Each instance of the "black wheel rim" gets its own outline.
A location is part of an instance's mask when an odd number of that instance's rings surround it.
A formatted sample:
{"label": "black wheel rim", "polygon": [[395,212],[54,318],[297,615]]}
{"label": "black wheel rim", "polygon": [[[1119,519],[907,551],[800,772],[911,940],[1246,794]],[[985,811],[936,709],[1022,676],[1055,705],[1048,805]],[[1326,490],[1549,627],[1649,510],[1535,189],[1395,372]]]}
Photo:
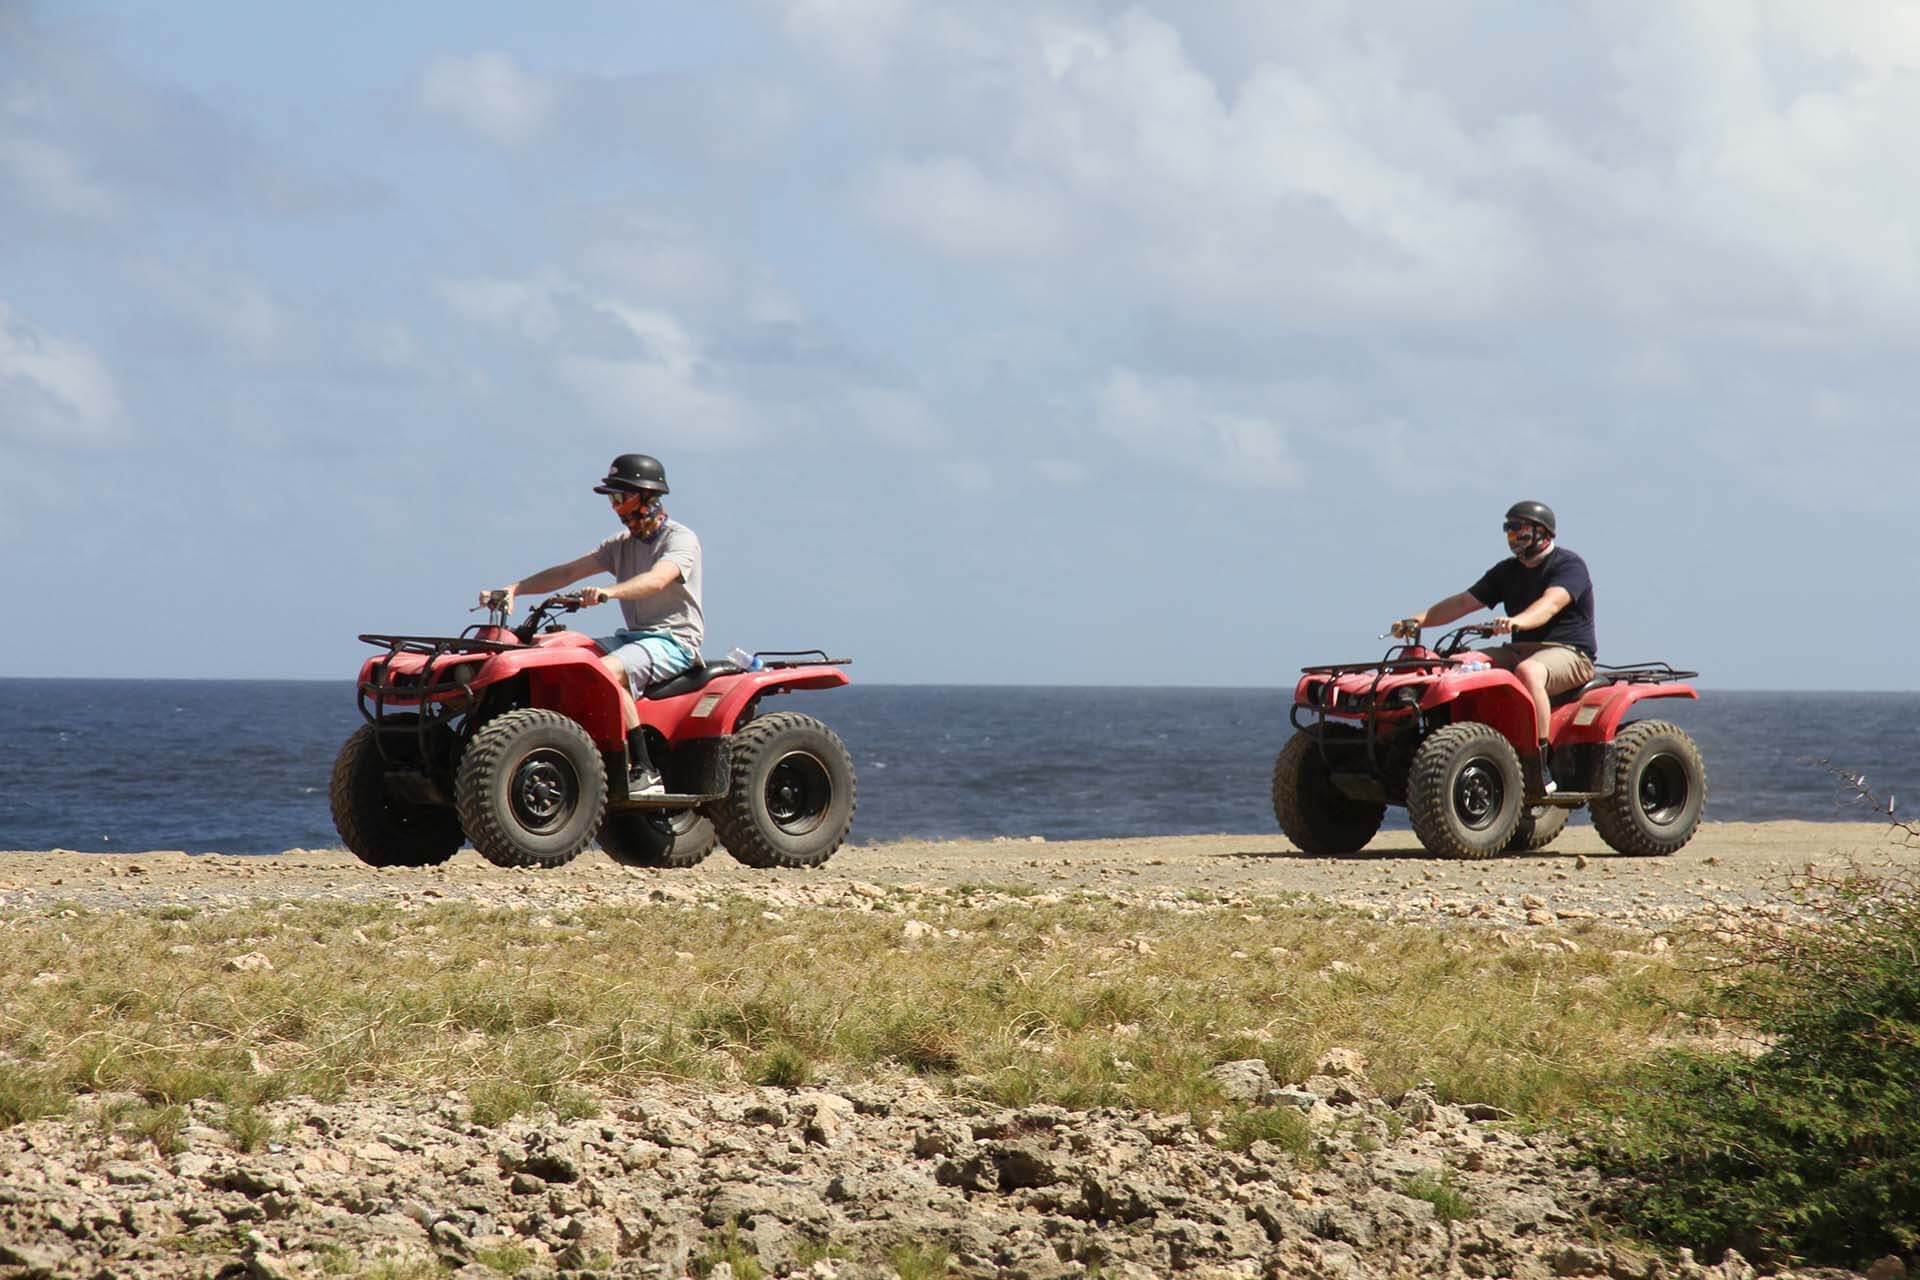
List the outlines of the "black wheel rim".
{"label": "black wheel rim", "polygon": [[1503,806],[1506,787],[1499,771],[1492,762],[1481,757],[1468,762],[1456,776],[1453,788],[1453,805],[1456,816],[1467,829],[1477,831],[1486,829],[1494,823]]}
{"label": "black wheel rim", "polygon": [[539,835],[550,834],[564,826],[577,807],[580,791],[579,779],[570,761],[561,751],[540,748],[526,756],[514,770],[509,787],[509,804],[516,822],[527,831]]}
{"label": "black wheel rim", "polygon": [[1678,820],[1687,805],[1689,786],[1685,766],[1678,757],[1668,752],[1651,756],[1642,769],[1637,790],[1638,803],[1645,820],[1656,825],[1669,825]]}
{"label": "black wheel rim", "polygon": [[664,812],[652,811],[644,814],[644,820],[665,834],[675,838],[688,834],[699,820],[699,813],[691,808]]}
{"label": "black wheel rim", "polygon": [[803,836],[811,833],[823,823],[832,800],[832,780],[826,765],[814,755],[804,752],[794,752],[781,757],[769,772],[765,788],[765,804],[770,819],[779,830],[790,836]]}

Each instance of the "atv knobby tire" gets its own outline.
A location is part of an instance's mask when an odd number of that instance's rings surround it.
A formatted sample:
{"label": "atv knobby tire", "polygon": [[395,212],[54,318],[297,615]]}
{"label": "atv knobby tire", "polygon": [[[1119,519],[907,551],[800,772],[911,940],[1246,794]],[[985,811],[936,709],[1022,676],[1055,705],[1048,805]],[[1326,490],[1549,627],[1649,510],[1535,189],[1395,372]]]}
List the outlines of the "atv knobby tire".
{"label": "atv knobby tire", "polygon": [[1669,722],[1641,721],[1623,726],[1614,738],[1614,765],[1610,793],[1591,802],[1593,824],[1603,840],[1617,852],[1633,856],[1667,856],[1686,845],[1698,829],[1708,792],[1704,760],[1689,734]]}
{"label": "atv knobby tire", "polygon": [[582,726],[560,713],[538,707],[507,711],[490,720],[468,745],[456,777],[455,804],[469,840],[490,862],[503,867],[555,867],[570,861],[597,837],[605,814],[608,788],[602,756]]}
{"label": "atv knobby tire", "polygon": [[1464,722],[1443,727],[1427,737],[1413,755],[1408,784],[1408,809],[1412,826],[1425,848],[1438,856],[1472,859],[1486,858],[1506,849],[1526,809],[1520,760],[1509,741],[1491,726],[1477,722]]}
{"label": "atv knobby tire", "polygon": [[[382,755],[376,736],[383,732],[372,724],[363,725],[349,737],[336,758],[328,791],[333,820],[346,846],[363,862],[376,867],[422,867],[442,864],[456,853],[465,839],[456,812],[448,807],[411,804],[390,795],[386,773],[411,755],[412,729],[418,718],[408,715],[385,718],[387,742],[397,758],[392,762]],[[396,732],[393,726],[404,726],[405,732]]]}
{"label": "atv knobby tire", "polygon": [[631,811],[608,813],[598,837],[601,848],[618,864],[633,867],[684,869],[698,864],[711,853],[718,839],[711,820],[695,809],[663,811]]}
{"label": "atv knobby tire", "polygon": [[754,868],[819,866],[842,844],[850,828],[856,805],[854,766],[844,743],[827,725],[801,713],[774,713],[751,720],[733,733],[729,749],[730,781],[727,796],[706,806],[721,842],[734,859]]}
{"label": "atv knobby tire", "polygon": [[[1363,848],[1376,834],[1385,816],[1386,804],[1356,800],[1340,792],[1332,783],[1330,770],[1314,735],[1302,730],[1289,739],[1276,759],[1272,780],[1272,806],[1282,832],[1302,852],[1321,856],[1351,854]],[[1333,737],[1342,736],[1335,725],[1326,728]]]}
{"label": "atv knobby tire", "polygon": [[1572,811],[1565,807],[1538,805],[1524,810],[1512,836],[1505,847],[1505,852],[1532,852],[1546,847],[1565,830]]}

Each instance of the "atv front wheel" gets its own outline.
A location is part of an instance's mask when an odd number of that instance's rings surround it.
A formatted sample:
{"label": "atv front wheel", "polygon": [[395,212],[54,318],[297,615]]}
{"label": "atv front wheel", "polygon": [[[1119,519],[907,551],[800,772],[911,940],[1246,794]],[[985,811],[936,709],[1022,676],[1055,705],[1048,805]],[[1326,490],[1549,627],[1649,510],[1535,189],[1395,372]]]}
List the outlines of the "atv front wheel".
{"label": "atv front wheel", "polygon": [[[1326,856],[1355,853],[1365,846],[1379,830],[1386,808],[1385,802],[1368,802],[1350,798],[1335,787],[1327,761],[1314,735],[1302,730],[1289,739],[1276,759],[1272,781],[1273,810],[1284,835],[1304,853]],[[1333,737],[1341,736],[1336,726],[1327,726]]]}
{"label": "atv front wheel", "polygon": [[[330,780],[329,799],[333,820],[346,846],[363,862],[374,867],[422,867],[442,864],[456,853],[465,839],[458,817],[452,808],[412,803],[390,792],[387,772],[413,762],[417,717],[409,714],[384,717],[380,727],[365,723],[350,736],[338,754]],[[383,755],[377,737],[384,732],[393,761]]]}
{"label": "atv front wheel", "polygon": [[600,753],[582,725],[554,711],[524,707],[497,715],[472,739],[456,776],[456,807],[469,839],[488,861],[503,867],[556,867],[569,861],[594,840],[600,829],[607,803],[607,782]]}
{"label": "atv front wheel", "polygon": [[1610,793],[1591,802],[1593,823],[1600,836],[1614,851],[1631,856],[1667,856],[1686,845],[1697,831],[1707,794],[1706,770],[1700,752],[1688,734],[1670,722],[1644,721],[1623,726],[1614,739],[1614,768]]}
{"label": "atv front wheel", "polygon": [[598,836],[600,846],[616,862],[624,866],[682,869],[694,866],[706,858],[715,847],[717,836],[711,821],[694,809],[665,811],[629,811],[609,813]]}
{"label": "atv front wheel", "polygon": [[758,717],[734,732],[730,747],[730,784],[726,797],[707,806],[721,843],[736,860],[753,868],[819,866],[840,846],[849,831],[857,801],[853,763],[843,741],[824,723],[803,714],[782,712]]}
{"label": "atv front wheel", "polygon": [[1505,852],[1532,852],[1544,848],[1560,835],[1568,824],[1571,811],[1564,807],[1539,805],[1530,807],[1523,812],[1512,836],[1505,847]]}
{"label": "atv front wheel", "polygon": [[1427,737],[1413,755],[1408,786],[1408,809],[1412,826],[1425,848],[1438,856],[1473,859],[1486,858],[1507,848],[1524,813],[1524,787],[1519,758],[1509,741],[1491,726],[1477,722],[1464,722],[1444,727]]}

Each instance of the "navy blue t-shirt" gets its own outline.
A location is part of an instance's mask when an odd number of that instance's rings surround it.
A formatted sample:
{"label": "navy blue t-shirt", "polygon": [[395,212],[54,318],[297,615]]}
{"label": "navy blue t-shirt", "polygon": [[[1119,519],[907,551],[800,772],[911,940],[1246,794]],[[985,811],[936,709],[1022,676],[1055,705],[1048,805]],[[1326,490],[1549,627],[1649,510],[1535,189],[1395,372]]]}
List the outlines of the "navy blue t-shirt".
{"label": "navy blue t-shirt", "polygon": [[1521,642],[1550,642],[1572,645],[1597,658],[1593,589],[1586,564],[1579,555],[1556,545],[1539,565],[1529,567],[1513,556],[1494,565],[1468,591],[1485,607],[1501,606],[1508,616],[1515,616],[1536,602],[1552,586],[1566,589],[1572,600],[1543,627],[1512,632],[1512,639]]}

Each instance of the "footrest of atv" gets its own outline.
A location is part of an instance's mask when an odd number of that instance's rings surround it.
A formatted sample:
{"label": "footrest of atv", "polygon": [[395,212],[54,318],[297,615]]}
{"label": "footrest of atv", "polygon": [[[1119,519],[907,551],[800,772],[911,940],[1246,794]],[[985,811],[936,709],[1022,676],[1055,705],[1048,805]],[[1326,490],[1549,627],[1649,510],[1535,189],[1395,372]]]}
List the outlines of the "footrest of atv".
{"label": "footrest of atv", "polygon": [[715,795],[668,793],[630,797],[623,799],[609,798],[609,807],[652,809],[685,809],[704,804],[723,797]]}
{"label": "footrest of atv", "polygon": [[1529,806],[1539,806],[1572,809],[1608,794],[1603,792],[1583,792],[1559,790],[1549,795],[1528,795],[1526,802]]}

